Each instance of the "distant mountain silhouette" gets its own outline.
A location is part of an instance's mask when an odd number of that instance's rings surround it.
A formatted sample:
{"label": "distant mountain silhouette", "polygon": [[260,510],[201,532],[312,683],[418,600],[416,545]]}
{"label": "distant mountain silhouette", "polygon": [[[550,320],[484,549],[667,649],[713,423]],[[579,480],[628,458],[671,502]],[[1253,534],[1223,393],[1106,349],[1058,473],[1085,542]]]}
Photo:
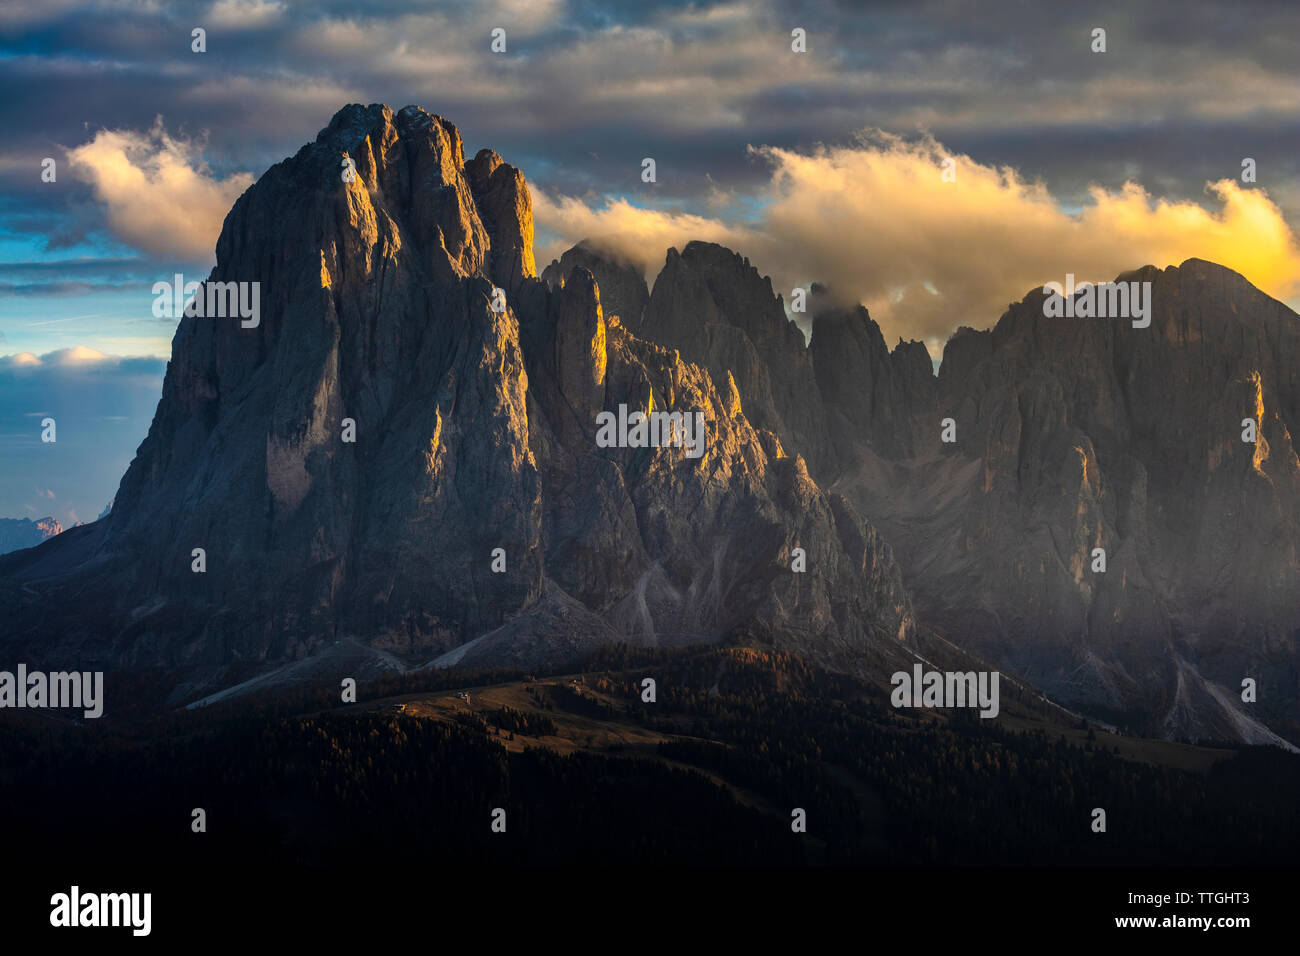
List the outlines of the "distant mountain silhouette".
{"label": "distant mountain silhouette", "polygon": [[50,515],[36,520],[24,518],[0,518],[0,555],[23,549],[34,547],[49,538],[62,533],[63,529],[59,521]]}

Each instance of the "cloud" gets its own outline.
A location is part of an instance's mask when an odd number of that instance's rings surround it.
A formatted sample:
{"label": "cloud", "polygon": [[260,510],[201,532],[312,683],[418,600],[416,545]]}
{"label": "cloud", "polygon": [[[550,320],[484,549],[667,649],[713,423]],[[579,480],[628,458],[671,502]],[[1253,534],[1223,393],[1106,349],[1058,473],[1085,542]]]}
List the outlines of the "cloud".
{"label": "cloud", "polygon": [[203,23],[230,31],[254,29],[277,22],[285,12],[285,4],[276,0],[217,0],[203,19]]}
{"label": "cloud", "polygon": [[[160,378],[167,364],[166,359],[151,357],[123,356],[109,355],[93,348],[80,345],[56,350],[39,355],[28,352],[0,356],[0,373],[29,373],[46,377],[49,386],[63,385],[78,377],[94,376],[122,380],[142,376],[150,382]],[[102,408],[97,414],[107,414]]]}
{"label": "cloud", "polygon": [[100,130],[88,143],[67,151],[73,173],[91,185],[97,199],[105,206],[109,226],[117,236],[134,247],[163,256],[175,256],[198,262],[211,260],[224,217],[235,200],[254,180],[249,173],[235,173],[219,181],[208,169],[195,142],[167,134],[159,116],[150,132],[143,134],[127,130]]}
{"label": "cloud", "polygon": [[[802,151],[765,147],[753,151],[771,165],[770,181],[751,198],[758,213],[745,222],[642,209],[608,199],[595,208],[576,200],[541,196],[535,207],[540,230],[575,241],[586,237],[646,263],[657,257],[665,242],[679,246],[689,238],[719,241],[745,254],[784,291],[815,280],[828,284],[837,299],[866,304],[888,338],[920,338],[936,353],[957,326],[989,327],[1010,302],[1036,287],[1074,273],[1078,280],[1104,280],[1141,265],[1168,266],[1196,256],[1233,268],[1272,296],[1285,300],[1300,294],[1300,244],[1266,190],[1224,180],[1206,184],[1208,208],[1193,202],[1156,200],[1135,181],[1111,191],[1094,185],[1082,209],[1068,211],[1041,182],[1027,182],[1014,169],[980,164],[968,156],[952,154],[931,137],[909,140],[872,130],[851,146]],[[944,160],[953,159],[956,181],[944,181]]]}
{"label": "cloud", "polygon": [[0,28],[13,29],[26,29],[38,24],[50,21],[74,12],[80,4],[78,0],[8,0],[0,9]]}
{"label": "cloud", "polygon": [[680,247],[691,240],[712,241],[740,249],[755,242],[755,237],[747,229],[729,225],[721,220],[689,213],[667,211],[637,207],[624,198],[605,198],[597,208],[573,197],[551,197],[536,188],[531,188],[535,222],[544,237],[537,243],[536,260],[543,265],[558,257],[577,241],[585,238],[646,270],[651,281],[669,247]]}
{"label": "cloud", "polygon": [[[38,357],[29,353],[22,353],[12,357],[13,367],[32,367],[36,366],[55,367],[71,367],[92,365],[110,361],[110,357],[99,351],[85,346],[76,346],[50,352]],[[10,358],[0,358],[0,368]]]}

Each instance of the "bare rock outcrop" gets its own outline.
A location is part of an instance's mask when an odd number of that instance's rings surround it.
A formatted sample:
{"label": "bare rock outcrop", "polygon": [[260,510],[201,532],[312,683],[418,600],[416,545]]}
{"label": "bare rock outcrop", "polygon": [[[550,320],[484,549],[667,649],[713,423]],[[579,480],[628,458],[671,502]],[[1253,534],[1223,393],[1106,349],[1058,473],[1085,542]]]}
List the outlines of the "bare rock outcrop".
{"label": "bare rock outcrop", "polygon": [[542,277],[552,289],[560,287],[575,268],[581,268],[591,274],[599,285],[606,321],[617,320],[619,324],[633,330],[638,330],[650,293],[641,269],[610,251],[597,249],[585,241],[568,249],[558,260],[554,260],[542,273]]}

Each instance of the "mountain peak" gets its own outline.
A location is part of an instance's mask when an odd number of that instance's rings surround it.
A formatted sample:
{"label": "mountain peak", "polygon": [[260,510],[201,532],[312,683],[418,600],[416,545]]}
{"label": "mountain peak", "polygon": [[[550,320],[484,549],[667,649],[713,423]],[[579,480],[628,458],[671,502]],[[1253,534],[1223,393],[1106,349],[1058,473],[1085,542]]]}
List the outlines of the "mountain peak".
{"label": "mountain peak", "polygon": [[51,515],[37,519],[22,519],[0,518],[0,555],[15,551],[34,547],[51,538],[62,533],[64,529],[59,521]]}

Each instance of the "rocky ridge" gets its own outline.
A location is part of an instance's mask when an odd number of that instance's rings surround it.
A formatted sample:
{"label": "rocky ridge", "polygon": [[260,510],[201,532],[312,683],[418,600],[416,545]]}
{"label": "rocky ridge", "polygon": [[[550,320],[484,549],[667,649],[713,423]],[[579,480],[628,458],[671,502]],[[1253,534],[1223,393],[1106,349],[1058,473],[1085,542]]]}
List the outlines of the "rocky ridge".
{"label": "rocky ridge", "polygon": [[[1300,416],[1300,317],[1229,270],[1197,259],[1164,270],[1148,267],[1117,279],[1151,283],[1154,312],[1150,328],[1135,328],[1128,320],[1047,318],[1041,289],[1032,291],[989,331],[959,330],[948,342],[937,378],[921,342],[901,342],[891,351],[866,310],[815,300],[811,339],[805,347],[769,283],[747,261],[719,246],[691,243],[680,253],[670,249],[641,324],[647,336],[681,341],[683,355],[720,375],[731,369],[747,407],[789,447],[806,450],[812,478],[849,499],[893,547],[920,621],[969,650],[1016,671],[1071,706],[1147,733],[1173,737],[1278,742],[1261,722],[1300,734],[1300,691],[1295,678],[1300,625],[1300,474],[1293,437]],[[1268,689],[1269,703],[1244,707],[1239,694],[1247,676]],[[1259,423],[1258,443],[1241,441],[1244,418]],[[1106,550],[1106,572],[1093,572],[1093,548]],[[941,441],[941,421],[952,418],[956,442]]]}
{"label": "rocky ridge", "polygon": [[33,547],[54,536],[62,533],[64,529],[59,521],[50,515],[39,519],[16,518],[0,518],[0,554],[7,553]]}

